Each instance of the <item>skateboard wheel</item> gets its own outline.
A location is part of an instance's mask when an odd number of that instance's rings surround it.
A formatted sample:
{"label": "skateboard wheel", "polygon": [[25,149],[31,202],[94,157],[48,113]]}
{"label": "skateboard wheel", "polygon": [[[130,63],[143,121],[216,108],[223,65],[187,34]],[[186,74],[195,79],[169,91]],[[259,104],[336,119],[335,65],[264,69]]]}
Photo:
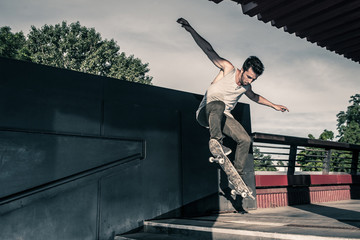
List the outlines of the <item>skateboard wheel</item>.
{"label": "skateboard wheel", "polygon": [[219,159],[219,164],[224,164],[225,162],[226,161],[222,158]]}
{"label": "skateboard wheel", "polygon": [[247,194],[248,193],[245,192],[241,193],[241,197],[244,198],[248,197],[247,196]]}
{"label": "skateboard wheel", "polygon": [[236,195],[236,191],[235,190],[231,190],[231,195],[235,196]]}
{"label": "skateboard wheel", "polygon": [[214,161],[214,157],[210,157],[209,160],[210,163],[213,163]]}

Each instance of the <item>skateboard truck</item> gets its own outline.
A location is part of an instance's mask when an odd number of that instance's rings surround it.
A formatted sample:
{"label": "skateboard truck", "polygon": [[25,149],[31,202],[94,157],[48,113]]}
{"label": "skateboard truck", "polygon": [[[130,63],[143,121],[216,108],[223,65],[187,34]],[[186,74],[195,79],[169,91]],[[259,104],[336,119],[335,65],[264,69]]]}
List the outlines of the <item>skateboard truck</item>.
{"label": "skateboard truck", "polygon": [[214,163],[215,162],[220,164],[224,164],[225,163],[225,159],[220,156],[219,156],[215,158],[214,157],[210,157],[209,160],[210,163]]}
{"label": "skateboard truck", "polygon": [[[245,192],[243,192],[240,194],[242,198],[245,198],[249,195]],[[236,196],[237,194],[236,190],[231,190],[231,194],[232,196]]]}
{"label": "skateboard truck", "polygon": [[246,198],[248,195],[248,193],[244,191],[242,192],[240,192],[236,191],[236,190],[232,182],[230,180],[229,182],[231,190],[231,192],[230,192],[233,197],[237,196],[235,195],[239,195],[243,198]]}

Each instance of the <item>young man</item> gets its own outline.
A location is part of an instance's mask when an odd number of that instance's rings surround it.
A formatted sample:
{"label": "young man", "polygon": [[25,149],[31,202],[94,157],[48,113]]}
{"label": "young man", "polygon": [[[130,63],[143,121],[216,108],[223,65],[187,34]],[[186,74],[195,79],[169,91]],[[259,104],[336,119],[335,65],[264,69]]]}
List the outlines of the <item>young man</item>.
{"label": "young man", "polygon": [[243,127],[231,114],[231,109],[232,111],[240,98],[244,93],[250,99],[260,104],[265,105],[282,112],[289,111],[285,106],[274,104],[263,97],[253,92],[251,85],[264,71],[264,67],[261,61],[257,57],[252,56],[247,59],[240,70],[234,67],[232,63],[225,59],[220,57],[214,50],[210,44],[193,29],[187,20],[180,18],[176,21],[189,32],[197,44],[220,71],[207,90],[203,99],[196,113],[196,118],[200,125],[210,128],[210,139],[215,139],[221,143],[224,151],[227,155],[231,153],[230,149],[222,145],[222,141],[224,134],[232,138],[237,144],[235,155],[234,166],[241,176],[243,174],[243,170],[247,157],[251,143],[251,139]]}

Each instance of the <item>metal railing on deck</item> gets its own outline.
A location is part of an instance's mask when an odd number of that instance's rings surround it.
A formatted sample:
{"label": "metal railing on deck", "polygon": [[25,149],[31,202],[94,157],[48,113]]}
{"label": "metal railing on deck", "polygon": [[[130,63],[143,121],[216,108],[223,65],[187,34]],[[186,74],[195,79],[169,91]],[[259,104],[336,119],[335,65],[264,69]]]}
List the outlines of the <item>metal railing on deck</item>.
{"label": "metal railing on deck", "polygon": [[266,171],[287,171],[287,175],[293,175],[297,172],[321,172],[326,175],[330,172],[342,172],[356,175],[360,166],[359,165],[359,159],[360,145],[351,144],[320,140],[287,136],[261,133],[253,133],[255,170]]}

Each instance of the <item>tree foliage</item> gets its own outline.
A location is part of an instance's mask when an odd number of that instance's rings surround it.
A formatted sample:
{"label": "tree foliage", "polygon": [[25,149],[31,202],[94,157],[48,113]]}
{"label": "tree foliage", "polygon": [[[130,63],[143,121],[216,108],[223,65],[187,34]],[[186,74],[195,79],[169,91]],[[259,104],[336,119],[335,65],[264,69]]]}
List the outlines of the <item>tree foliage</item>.
{"label": "tree foliage", "polygon": [[11,32],[11,28],[7,26],[0,28],[0,56],[6,57],[9,58],[21,59],[21,51],[18,51],[24,47],[26,40],[24,35],[22,32],[16,33],[15,34]]}
{"label": "tree foliage", "polygon": [[[324,159],[330,155],[331,159],[330,166],[330,171],[342,172],[350,172],[351,162],[352,158],[352,154],[347,151],[337,151],[335,150],[327,151],[323,149],[313,148],[306,148],[297,155],[297,160],[300,165],[303,171],[320,171],[323,167],[323,163]],[[337,125],[337,129],[340,134],[336,137],[339,137],[338,142],[343,142],[353,144],[360,144],[360,94],[356,94],[350,97],[350,101],[349,102],[351,105],[347,107],[347,111],[342,111],[336,115],[338,124]],[[318,139],[323,140],[332,141],[334,138],[334,133],[325,129]],[[308,137],[311,139],[315,139],[313,135],[309,134]]]}
{"label": "tree foliage", "polygon": [[32,26],[26,40],[22,32],[13,34],[8,26],[1,28],[0,37],[0,55],[7,57],[20,59],[51,66],[79,71],[87,73],[116,78],[129,81],[151,84],[152,77],[148,76],[148,63],[143,64],[140,59],[136,58],[131,54],[128,58],[124,52],[119,52],[120,48],[113,39],[109,40],[102,40],[100,33],[96,32],[94,28],[89,28],[81,26],[79,22],[71,23],[69,26],[64,20],[61,24],[51,25],[45,25],[40,28]]}
{"label": "tree foliage", "polygon": [[351,96],[349,102],[351,105],[347,107],[347,111],[342,111],[337,114],[337,129],[339,133],[338,138],[339,136],[339,142],[344,142],[352,144],[360,144],[360,94],[356,94],[353,96]]}
{"label": "tree foliage", "polygon": [[[259,148],[255,147],[254,146],[253,151],[254,159],[255,171],[277,171],[276,167],[273,166],[273,162],[270,155],[265,155],[262,153],[261,153]],[[280,166],[279,163],[278,165]]]}
{"label": "tree foliage", "polygon": [[[326,158],[330,158],[330,167],[329,172],[350,172],[351,163],[352,155],[348,151],[334,150],[326,150],[321,148],[307,147],[298,153],[297,157],[297,161],[300,165],[302,171],[322,171],[324,166],[324,161]],[[334,133],[325,129],[318,139],[320,140],[329,141],[333,140],[334,136]],[[310,139],[315,139],[310,133],[309,136]]]}
{"label": "tree foliage", "polygon": [[[302,171],[321,171],[323,167],[323,161],[326,156],[327,158],[327,152],[323,149],[310,147],[306,147],[306,148],[298,153],[297,157],[297,161],[300,165]],[[329,140],[329,141],[333,139],[335,134],[331,131],[325,129],[318,139],[326,141]],[[311,134],[309,134],[308,137],[310,139],[315,139],[315,137]]]}

